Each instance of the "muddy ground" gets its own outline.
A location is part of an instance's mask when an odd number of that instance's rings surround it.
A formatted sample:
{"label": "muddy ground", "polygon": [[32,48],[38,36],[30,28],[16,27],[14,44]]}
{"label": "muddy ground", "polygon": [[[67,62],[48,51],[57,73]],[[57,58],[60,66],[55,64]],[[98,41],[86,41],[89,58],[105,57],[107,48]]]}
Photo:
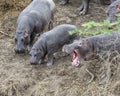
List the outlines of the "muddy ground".
{"label": "muddy ground", "polygon": [[[93,60],[89,62],[86,62],[87,66],[77,67],[78,68],[71,66],[70,57],[71,56],[59,58],[56,54],[56,58],[55,63],[52,67],[47,67],[46,64],[40,65],[30,65],[29,60],[29,55],[27,54],[19,55],[14,53],[14,37],[13,39],[15,32],[16,20],[18,15],[24,8],[28,4],[30,0],[24,2],[20,0],[21,2],[15,3],[11,6],[8,5],[12,3],[5,3],[11,0],[6,1],[2,0],[2,2],[0,5],[0,31],[1,31],[8,34],[9,36],[0,33],[0,96],[120,96],[120,66],[119,61],[116,67],[116,65],[112,66],[112,77],[111,77],[109,82],[105,84],[99,84],[100,80],[100,74],[102,73],[101,68],[102,65],[107,64],[107,62],[101,62],[98,60]],[[107,5],[102,5],[91,2],[90,5],[89,14],[84,16],[79,16],[76,12],[75,10],[79,7],[80,3],[79,0],[71,0],[71,3],[65,6],[60,6],[59,4],[59,0],[56,0],[56,12],[55,17],[54,26],[64,23],[74,24],[79,28],[82,23],[92,20],[96,21],[100,21],[106,18],[105,15],[105,10],[107,7]],[[86,70],[86,68],[95,75],[94,79],[91,83],[87,84],[91,77],[85,70]],[[21,4],[21,6],[17,5]]]}

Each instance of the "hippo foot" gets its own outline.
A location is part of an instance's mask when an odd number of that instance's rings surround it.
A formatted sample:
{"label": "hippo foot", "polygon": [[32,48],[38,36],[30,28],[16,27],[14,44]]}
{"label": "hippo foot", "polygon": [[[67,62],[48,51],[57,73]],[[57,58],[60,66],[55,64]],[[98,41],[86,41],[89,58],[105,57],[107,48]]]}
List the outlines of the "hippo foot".
{"label": "hippo foot", "polygon": [[60,5],[66,5],[68,2],[64,0],[62,0],[60,3]]}
{"label": "hippo foot", "polygon": [[47,66],[52,66],[54,64],[49,62],[48,61]]}
{"label": "hippo foot", "polygon": [[78,11],[79,15],[85,15],[87,13],[86,9],[81,10],[81,12],[78,8],[77,12],[78,10],[79,12]]}
{"label": "hippo foot", "polygon": [[86,10],[85,9],[81,11],[80,10],[79,15],[85,15],[86,14]]}
{"label": "hippo foot", "polygon": [[79,15],[85,15],[87,13],[87,9],[83,7],[85,6],[81,5],[78,9],[77,7],[77,13],[78,11]]}

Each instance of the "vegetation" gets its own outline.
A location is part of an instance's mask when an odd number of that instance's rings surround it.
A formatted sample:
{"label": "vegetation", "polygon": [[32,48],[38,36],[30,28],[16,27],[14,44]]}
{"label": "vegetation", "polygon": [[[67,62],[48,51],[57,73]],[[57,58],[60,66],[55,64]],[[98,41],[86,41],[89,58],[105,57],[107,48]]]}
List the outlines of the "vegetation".
{"label": "vegetation", "polygon": [[[110,34],[112,32],[117,31],[115,30],[120,31],[120,18],[118,18],[116,22],[112,23],[111,23],[107,20],[101,21],[103,22],[98,22],[92,21],[82,24],[80,29],[73,30],[69,32],[70,34],[79,33],[81,35],[87,36],[91,35],[95,35],[99,34],[104,33]],[[120,14],[117,14],[118,17],[120,17]]]}

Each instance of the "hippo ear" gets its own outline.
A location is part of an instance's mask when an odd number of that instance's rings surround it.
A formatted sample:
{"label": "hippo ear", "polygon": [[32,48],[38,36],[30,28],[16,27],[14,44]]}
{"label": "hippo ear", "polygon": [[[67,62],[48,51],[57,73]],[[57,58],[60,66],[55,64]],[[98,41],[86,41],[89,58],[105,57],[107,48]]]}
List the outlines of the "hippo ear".
{"label": "hippo ear", "polygon": [[41,49],[37,49],[37,52],[40,53],[43,51]]}
{"label": "hippo ear", "polygon": [[120,12],[120,4],[117,4],[115,7],[117,11],[117,13]]}
{"label": "hippo ear", "polygon": [[25,38],[29,36],[29,34],[26,30],[24,33],[24,36]]}

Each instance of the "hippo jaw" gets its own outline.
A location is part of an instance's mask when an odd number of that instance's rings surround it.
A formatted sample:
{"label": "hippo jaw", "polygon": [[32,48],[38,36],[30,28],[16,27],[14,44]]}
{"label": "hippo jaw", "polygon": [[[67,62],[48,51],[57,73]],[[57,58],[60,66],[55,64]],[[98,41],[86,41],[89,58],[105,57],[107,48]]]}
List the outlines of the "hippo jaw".
{"label": "hippo jaw", "polygon": [[30,40],[30,34],[29,34],[25,32],[16,32],[15,37],[14,39],[15,43],[14,51],[19,54],[24,53],[28,53],[29,52],[31,47]]}
{"label": "hippo jaw", "polygon": [[19,45],[24,47],[18,47],[20,46],[16,45],[15,44],[14,51],[19,54],[26,53],[28,53],[30,50],[30,45]]}
{"label": "hippo jaw", "polygon": [[83,62],[83,60],[80,56],[78,52],[78,49],[75,49],[72,54],[72,65],[77,67],[78,66]]}

